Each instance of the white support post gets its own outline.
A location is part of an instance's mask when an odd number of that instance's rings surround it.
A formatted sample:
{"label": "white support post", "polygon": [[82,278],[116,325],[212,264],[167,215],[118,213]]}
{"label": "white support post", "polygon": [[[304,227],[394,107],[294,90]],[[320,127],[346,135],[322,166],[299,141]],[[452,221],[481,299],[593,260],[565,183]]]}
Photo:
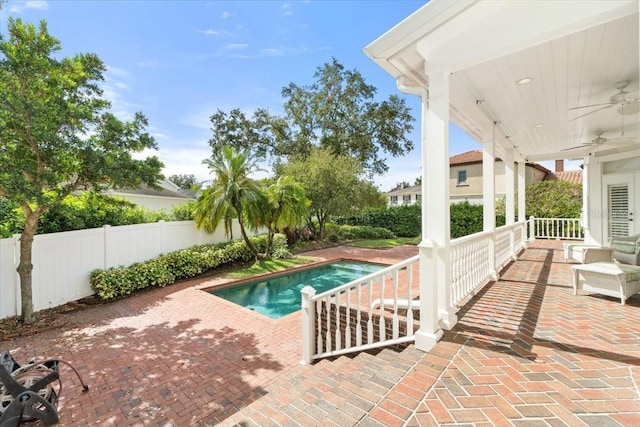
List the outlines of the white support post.
{"label": "white support post", "polygon": [[518,222],[522,222],[526,221],[526,203],[525,205],[526,197],[526,162],[520,161],[518,164]]}
{"label": "white support post", "polygon": [[451,293],[450,231],[449,148],[449,111],[450,107],[449,92],[449,73],[442,71],[437,71],[429,74],[429,87],[428,122],[426,146],[422,146],[429,158],[428,165],[424,156],[422,168],[425,172],[426,186],[429,190],[426,205],[427,220],[426,231],[422,236],[432,240],[436,248],[435,257],[436,276],[438,311],[441,328],[452,329],[458,321],[451,300]]}
{"label": "white support post", "polygon": [[499,277],[496,269],[495,256],[495,199],[496,201],[495,191],[495,125],[488,134],[486,139],[483,143],[483,160],[482,164],[483,172],[483,231],[491,233],[489,241],[488,255],[489,259],[489,274],[494,281],[497,281]]}
{"label": "white support post", "polygon": [[591,157],[585,157],[583,163],[582,183],[583,197],[583,204],[580,222],[584,230],[584,241],[588,244],[597,244],[597,240],[592,237],[591,230],[591,226],[592,218],[590,214],[590,200],[589,193],[590,189],[591,161]]}
{"label": "white support post", "polygon": [[535,218],[534,216],[530,216],[529,219],[529,239],[527,240],[531,241],[535,240]]}
{"label": "white support post", "polygon": [[515,232],[513,226],[515,222],[515,187],[514,152],[513,148],[506,149],[504,162],[505,164],[505,187],[506,225],[511,226],[509,233],[509,251],[510,257],[514,260],[516,259],[515,242]]}
{"label": "white support post", "polygon": [[310,364],[315,350],[315,318],[316,316],[315,309],[316,303],[310,300],[317,294],[314,288],[310,286],[306,286],[301,290],[302,328],[302,359],[301,364]]}
{"label": "white support post", "polygon": [[21,281],[17,269],[19,265],[20,261],[20,234],[13,234],[14,273],[15,299],[15,315],[22,315],[21,290]]}
{"label": "white support post", "polygon": [[[421,96],[421,150],[422,178],[421,195],[422,199],[421,208],[421,226],[422,240],[418,246],[419,252],[419,283],[420,325],[419,329],[415,334],[415,344],[417,349],[424,351],[430,351],[442,337],[443,332],[439,325],[438,304],[438,273],[436,259],[436,245],[430,237],[431,227],[431,211],[436,208],[435,200],[432,196],[432,189],[436,187],[432,179],[432,174],[430,161],[439,162],[430,156],[434,154],[431,150],[431,145],[435,144],[431,130],[431,120],[438,121],[430,112],[429,91],[424,87],[408,85],[405,78],[399,78],[397,82],[398,89],[402,92]],[[440,205],[440,210],[449,211]],[[449,206],[448,199],[445,206]],[[446,186],[448,193],[448,182]],[[446,163],[448,167],[448,158]]]}
{"label": "white support post", "polygon": [[[527,178],[526,174],[527,170],[526,164],[522,159],[518,164],[518,223],[524,223],[527,219],[525,210],[526,208],[525,202]],[[522,229],[524,234],[521,238],[522,249],[527,249],[527,235],[526,237],[527,230],[526,228]]]}

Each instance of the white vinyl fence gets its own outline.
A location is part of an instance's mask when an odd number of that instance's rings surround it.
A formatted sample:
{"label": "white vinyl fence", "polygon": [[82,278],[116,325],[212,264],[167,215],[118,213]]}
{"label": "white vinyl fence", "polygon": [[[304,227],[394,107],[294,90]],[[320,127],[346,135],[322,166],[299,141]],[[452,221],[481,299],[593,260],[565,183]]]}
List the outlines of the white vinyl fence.
{"label": "white vinyl fence", "polygon": [[[162,221],[156,223],[122,226],[105,226],[101,228],[39,235],[35,236],[33,247],[33,303],[36,311],[61,305],[93,294],[89,281],[90,272],[95,269],[104,269],[151,259],[161,254],[197,245],[223,242],[228,240],[224,235],[223,226],[210,235],[196,228],[193,221],[166,222]],[[20,283],[16,269],[19,262],[19,235],[0,241],[0,319],[21,314]],[[240,232],[236,221],[233,228],[233,238],[240,238]]]}

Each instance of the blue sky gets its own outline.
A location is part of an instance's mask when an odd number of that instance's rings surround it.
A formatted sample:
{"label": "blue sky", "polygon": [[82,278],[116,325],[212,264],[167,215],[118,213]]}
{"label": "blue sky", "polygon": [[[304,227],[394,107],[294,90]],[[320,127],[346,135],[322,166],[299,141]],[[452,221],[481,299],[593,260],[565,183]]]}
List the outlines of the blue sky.
{"label": "blue sky", "polygon": [[[165,164],[164,175],[192,173],[202,180],[210,178],[202,160],[212,154],[207,142],[211,135],[209,116],[219,109],[226,111],[237,107],[250,114],[257,108],[267,108],[271,113],[279,114],[283,112],[281,90],[291,82],[301,85],[312,84],[314,70],[334,57],[348,69],[357,69],[369,83],[377,87],[380,100],[394,94],[405,97],[416,119],[411,137],[417,149],[401,158],[388,158],[389,173],[374,180],[381,190],[388,191],[396,182],[407,181],[411,183],[420,175],[419,126],[420,101],[417,97],[399,93],[392,78],[365,56],[361,49],[423,5],[425,1],[237,1],[233,2],[217,1],[24,1],[10,0],[4,3],[0,18],[1,32],[6,35],[7,16],[18,17],[35,24],[42,19],[47,21],[49,32],[61,41],[64,55],[88,52],[96,53],[108,67],[103,87],[107,98],[112,102],[112,110],[120,119],[130,119],[136,111],[142,111],[149,119],[149,130],[159,145],[158,155]],[[457,154],[480,146],[454,127],[451,131],[451,154]]]}

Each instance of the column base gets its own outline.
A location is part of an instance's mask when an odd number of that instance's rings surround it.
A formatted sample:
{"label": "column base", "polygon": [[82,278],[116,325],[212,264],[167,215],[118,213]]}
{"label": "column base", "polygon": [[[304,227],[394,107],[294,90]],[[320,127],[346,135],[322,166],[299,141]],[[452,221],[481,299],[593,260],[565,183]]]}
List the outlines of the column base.
{"label": "column base", "polygon": [[444,311],[439,313],[439,317],[440,317],[439,323],[442,328],[447,330],[451,330],[457,323],[458,319],[455,313],[451,312],[444,312]]}
{"label": "column base", "polygon": [[434,333],[429,333],[425,331],[419,330],[415,333],[415,345],[417,349],[426,352],[430,351],[437,343],[441,339],[443,335],[443,330],[439,329]]}

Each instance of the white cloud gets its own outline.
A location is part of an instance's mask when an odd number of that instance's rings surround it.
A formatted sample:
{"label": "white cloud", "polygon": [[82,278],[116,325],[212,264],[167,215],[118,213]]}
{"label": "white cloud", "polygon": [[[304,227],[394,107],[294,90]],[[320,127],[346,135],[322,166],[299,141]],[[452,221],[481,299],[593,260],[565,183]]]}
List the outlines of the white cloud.
{"label": "white cloud", "polygon": [[282,56],[284,53],[285,52],[281,49],[273,48],[262,49],[261,54],[264,56]]}
{"label": "white cloud", "polygon": [[291,9],[291,5],[287,3],[286,3],[282,5],[282,15],[285,16],[289,16],[293,15],[293,11]]}
{"label": "white cloud", "polygon": [[131,92],[131,87],[124,81],[131,77],[128,71],[112,66],[106,65],[105,79],[102,85],[103,97],[111,103],[111,107],[110,111],[119,119],[125,121],[132,120],[136,111],[141,110],[141,105],[127,101],[123,95],[123,92]]}
{"label": "white cloud", "polygon": [[219,33],[218,31],[210,29],[206,29],[208,30],[204,30],[198,31],[201,33],[205,35],[206,36],[211,36],[218,35]]}
{"label": "white cloud", "polygon": [[47,0],[29,0],[25,1],[21,1],[11,2],[14,3],[9,9],[10,12],[15,13],[20,13],[26,9],[47,10],[49,6]]}
{"label": "white cloud", "polygon": [[223,49],[228,50],[246,49],[247,48],[249,47],[249,44],[243,43],[231,43],[224,46]]}
{"label": "white cloud", "polygon": [[227,19],[231,17],[235,16],[235,14],[227,11],[223,11],[221,15],[222,19]]}

